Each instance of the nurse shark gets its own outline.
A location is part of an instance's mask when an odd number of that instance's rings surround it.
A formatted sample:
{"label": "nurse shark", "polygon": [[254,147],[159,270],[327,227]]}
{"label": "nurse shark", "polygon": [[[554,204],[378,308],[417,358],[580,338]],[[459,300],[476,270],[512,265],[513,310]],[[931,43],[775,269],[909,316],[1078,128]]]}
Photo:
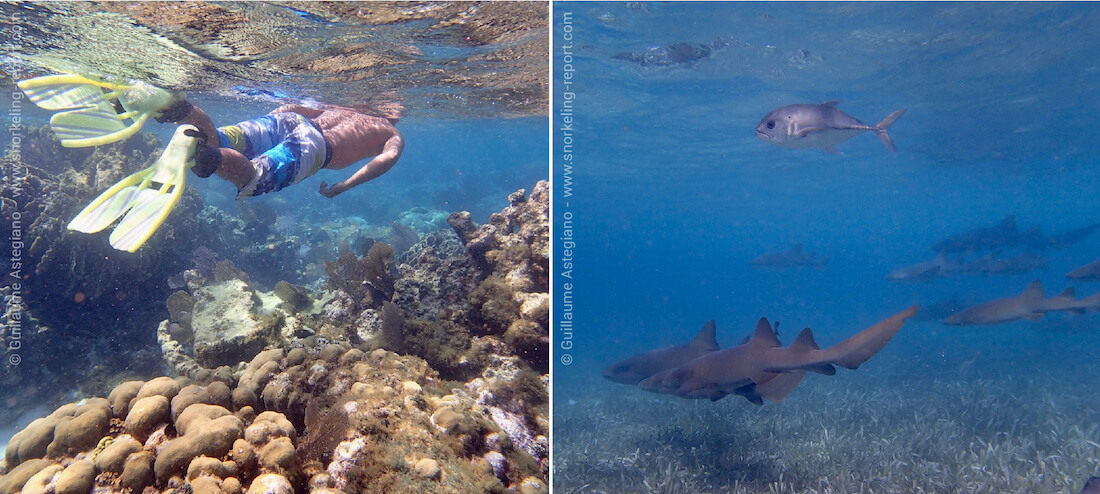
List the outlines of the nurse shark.
{"label": "nurse shark", "polygon": [[944,323],[950,325],[986,325],[1006,323],[1022,319],[1037,321],[1043,318],[1047,312],[1063,311],[1084,314],[1087,310],[1100,311],[1100,293],[1077,300],[1073,288],[1068,288],[1056,296],[1048,298],[1044,295],[1041,281],[1035,280],[1020,294],[990,301],[963,310],[944,319]]}
{"label": "nurse shark", "polygon": [[605,379],[620,383],[634,385],[653,375],[686,363],[705,354],[719,350],[715,334],[715,322],[712,320],[705,324],[696,337],[689,343],[682,345],[674,345],[639,354],[612,364],[605,369],[602,374]]}
{"label": "nurse shark", "polygon": [[739,395],[756,404],[762,404],[764,399],[779,402],[796,387],[808,371],[829,375],[835,374],[834,365],[855,369],[883,348],[918,308],[913,306],[829,348],[819,349],[809,328],[804,329],[790,346],[783,348],[767,319],[760,318],[752,337],[740,345],[707,353],[686,363],[653,375],[640,382],[638,386],[648,391],[671,394],[684,398],[718,400],[732,394]]}

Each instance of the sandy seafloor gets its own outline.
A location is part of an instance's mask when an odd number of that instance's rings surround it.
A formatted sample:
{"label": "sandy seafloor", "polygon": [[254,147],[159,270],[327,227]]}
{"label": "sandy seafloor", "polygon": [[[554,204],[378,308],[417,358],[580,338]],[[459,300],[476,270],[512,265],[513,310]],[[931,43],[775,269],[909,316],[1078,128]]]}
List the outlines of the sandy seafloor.
{"label": "sandy seafloor", "polygon": [[[573,349],[554,348],[554,492],[1079,492],[1087,478],[1100,473],[1100,399],[1096,394],[1100,321],[1097,315],[1051,314],[1042,321],[963,327],[913,319],[881,352],[857,370],[839,369],[836,376],[809,375],[784,402],[755,406],[740,398],[691,401],[602,380],[599,371],[616,360],[660,346],[685,343],[713,318],[721,347],[736,345],[762,315],[778,321],[784,344],[808,325],[823,348],[914,304],[929,306],[956,296],[964,306],[1020,293],[1032,280],[1041,280],[1049,297],[1071,286],[1080,298],[1100,291],[1100,284],[1065,279],[1065,273],[1098,258],[1100,235],[1063,248],[1034,250],[1050,264],[1046,269],[1008,275],[955,275],[924,282],[896,283],[884,279],[894,269],[933,258],[932,246],[952,234],[994,225],[1014,213],[1021,231],[1037,226],[1046,237],[1095,223],[1100,217],[1095,101],[1098,39],[1089,34],[1100,13],[1092,4],[918,3],[766,3],[678,4],[555,3],[554,50],[555,207],[557,288],[563,286],[563,224],[574,241],[571,306],[555,295],[555,335],[571,337]],[[837,145],[839,153],[777,148],[752,136],[761,116],[782,105],[842,100],[838,108],[872,125],[896,109],[909,109],[889,130],[899,150],[891,154],[870,134]],[[748,265],[758,255],[799,244],[831,260],[820,268],[760,269]],[[567,172],[562,129],[565,113],[574,118]],[[1004,258],[1027,251],[1018,245],[993,253]],[[567,112],[560,95],[566,86],[575,93]],[[565,55],[572,55],[570,87],[565,85]],[[559,321],[566,311],[574,318],[571,329]]]}

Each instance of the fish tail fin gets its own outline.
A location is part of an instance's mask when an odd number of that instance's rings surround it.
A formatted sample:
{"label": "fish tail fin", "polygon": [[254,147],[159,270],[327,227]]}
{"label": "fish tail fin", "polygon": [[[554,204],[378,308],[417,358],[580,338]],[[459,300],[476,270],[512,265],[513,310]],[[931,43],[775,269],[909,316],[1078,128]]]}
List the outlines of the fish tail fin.
{"label": "fish tail fin", "polygon": [[827,349],[820,351],[826,354],[829,362],[850,369],[855,369],[882,349],[896,334],[904,324],[906,320],[914,314],[919,307],[914,306],[879,323]]}
{"label": "fish tail fin", "polygon": [[887,131],[888,127],[892,125],[907,109],[902,109],[894,112],[881,121],[875,128],[876,133],[887,149],[893,152],[897,151],[896,147],[893,142]]}

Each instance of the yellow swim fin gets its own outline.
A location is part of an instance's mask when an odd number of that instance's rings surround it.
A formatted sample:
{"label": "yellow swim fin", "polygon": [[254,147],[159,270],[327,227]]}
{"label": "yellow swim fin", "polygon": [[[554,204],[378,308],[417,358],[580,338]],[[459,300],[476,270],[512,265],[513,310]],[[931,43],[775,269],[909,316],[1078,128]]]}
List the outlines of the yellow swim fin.
{"label": "yellow swim fin", "polygon": [[187,170],[194,165],[194,156],[199,140],[199,131],[193,125],[182,125],[176,129],[174,136],[159,158],[149,167],[127,177],[104,192],[79,213],[68,225],[69,229],[86,233],[94,233],[103,229],[125,214],[122,220],[109,237],[110,244],[116,249],[134,252],[149,238],[164,221],[178,202],[184,189]]}
{"label": "yellow swim fin", "polygon": [[63,110],[53,116],[49,122],[64,147],[86,147],[107,144],[123,140],[138,132],[147,119],[183,98],[180,94],[155,87],[140,81],[129,81],[125,83],[110,83],[76,75],[65,74],[39,77],[18,82],[18,86],[33,103],[46,110]]}

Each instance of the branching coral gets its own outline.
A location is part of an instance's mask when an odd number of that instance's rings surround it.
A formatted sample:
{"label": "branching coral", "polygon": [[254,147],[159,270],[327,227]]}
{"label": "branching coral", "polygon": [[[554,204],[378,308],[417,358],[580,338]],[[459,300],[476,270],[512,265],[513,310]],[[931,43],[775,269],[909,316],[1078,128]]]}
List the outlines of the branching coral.
{"label": "branching coral", "polygon": [[392,260],[394,253],[394,248],[383,242],[375,242],[365,257],[359,258],[347,251],[342,252],[335,262],[326,261],[324,268],[332,285],[348,294],[362,308],[380,308],[383,302],[390,300],[393,296],[396,276],[393,272]]}

